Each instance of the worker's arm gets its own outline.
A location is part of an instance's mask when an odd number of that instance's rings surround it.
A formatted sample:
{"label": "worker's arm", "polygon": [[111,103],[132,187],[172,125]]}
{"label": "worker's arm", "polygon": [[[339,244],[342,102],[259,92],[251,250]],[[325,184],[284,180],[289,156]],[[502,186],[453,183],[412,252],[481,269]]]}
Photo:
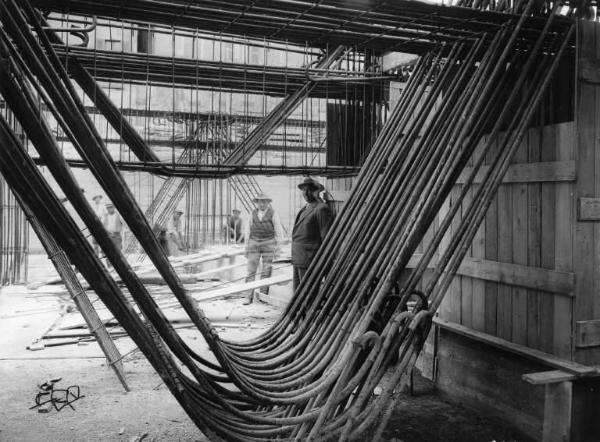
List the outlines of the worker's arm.
{"label": "worker's arm", "polygon": [[284,238],[282,225],[279,217],[276,211],[273,211],[273,219],[274,229],[275,239],[278,245],[282,242]]}

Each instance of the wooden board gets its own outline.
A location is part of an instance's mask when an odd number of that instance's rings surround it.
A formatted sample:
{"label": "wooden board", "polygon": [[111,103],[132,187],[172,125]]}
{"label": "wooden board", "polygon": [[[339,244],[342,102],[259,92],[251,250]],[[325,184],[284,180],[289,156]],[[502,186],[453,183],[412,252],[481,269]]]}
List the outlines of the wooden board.
{"label": "wooden board", "polygon": [[[516,164],[512,164],[508,169],[503,179],[502,183],[525,183],[548,182],[553,182],[574,181],[576,178],[576,166],[574,160],[528,163],[525,158],[522,163]],[[475,183],[481,183],[484,176],[489,168],[489,166],[483,166],[478,172],[475,179]],[[472,171],[472,168],[466,167],[458,178],[458,183],[464,183]]]}
{"label": "wooden board", "polygon": [[591,347],[596,347],[600,346],[600,319],[595,320],[577,321],[575,323],[575,346],[580,348]]}
{"label": "wooden board", "polygon": [[[562,182],[555,184],[555,200],[556,204],[555,227],[555,244],[556,250],[554,267],[556,271],[573,272],[573,242],[575,217],[573,199],[573,183]],[[554,295],[553,338],[553,354],[572,360],[574,349],[572,343],[573,306],[574,300]],[[569,124],[556,125],[557,160],[569,160],[573,158],[574,142],[573,126]]]}
{"label": "wooden board", "polygon": [[523,380],[533,385],[543,385],[562,382],[575,380],[578,379],[578,376],[572,373],[567,372],[560,370],[552,370],[548,371],[540,372],[524,374],[522,377]]}
{"label": "wooden board", "polygon": [[[596,195],[596,157],[595,153],[598,134],[596,128],[598,124],[597,103],[597,87],[580,81],[577,90],[577,126],[576,130],[577,138],[577,180],[574,193],[576,198],[586,197],[593,198],[600,195]],[[598,280],[594,276],[597,244],[594,223],[576,221],[574,244],[575,253],[573,266],[576,273],[577,283],[574,311],[574,317],[576,321],[595,319],[595,300]],[[583,21],[579,25],[580,57],[596,57],[598,45],[596,38],[596,23]],[[575,359],[582,362],[598,362],[598,355],[594,353],[593,348],[578,348],[575,354]]]}
{"label": "wooden board", "polygon": [[600,198],[580,197],[577,200],[577,207],[578,221],[600,221]]}
{"label": "wooden board", "polygon": [[584,377],[585,376],[597,376],[599,372],[597,367],[584,365],[562,358],[556,356],[552,354],[533,349],[484,333],[478,332],[458,324],[453,323],[436,318],[434,318],[434,324],[443,329],[482,343],[523,357],[547,366],[555,368]]}
{"label": "wooden board", "polygon": [[[511,185],[513,197],[512,200],[512,263],[527,266],[528,242],[528,228],[527,217],[528,199],[527,184],[521,183]],[[512,288],[512,328],[511,332],[512,338],[512,342],[525,345],[527,342],[527,289],[517,286]],[[519,147],[513,159],[518,163],[527,163],[528,151],[527,138]]]}
{"label": "wooden board", "polygon": [[[541,183],[530,183],[528,186],[528,212],[527,216],[528,228],[528,249],[527,254],[528,266],[533,267],[540,267],[541,255],[540,257],[542,224],[541,215]],[[542,295],[536,290],[529,289],[527,292],[527,345],[532,348],[540,349],[540,327],[541,321],[539,300]],[[528,139],[528,160],[531,162],[538,162],[541,157],[541,131],[537,129],[529,130]]]}

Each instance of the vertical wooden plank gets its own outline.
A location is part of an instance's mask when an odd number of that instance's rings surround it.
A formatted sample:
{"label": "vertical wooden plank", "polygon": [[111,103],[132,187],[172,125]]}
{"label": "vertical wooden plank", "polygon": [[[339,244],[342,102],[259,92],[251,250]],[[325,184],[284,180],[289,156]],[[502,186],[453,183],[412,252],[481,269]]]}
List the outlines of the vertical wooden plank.
{"label": "vertical wooden plank", "polygon": [[[444,296],[440,304],[439,313],[441,317],[448,320],[451,316],[451,303],[450,298],[452,297],[452,293],[449,288],[449,292]],[[448,213],[451,202],[451,195],[450,193],[442,204],[438,213],[440,223]],[[440,242],[438,255],[440,256],[447,249],[451,236],[451,229],[448,229],[446,233]]]}
{"label": "vertical wooden plank", "polygon": [[[461,312],[461,276],[455,276],[450,284],[449,291],[448,317],[451,322],[462,323]],[[460,207],[452,221],[451,228],[452,236],[455,234],[459,226],[462,213]],[[455,205],[459,194],[461,186],[456,184],[453,188],[450,194],[451,196],[451,204]]]}
{"label": "vertical wooden plank", "polygon": [[[485,221],[485,257],[489,260],[497,260],[498,256],[498,195],[496,194],[491,203],[486,214]],[[498,283],[485,281],[485,332],[493,335],[497,335],[497,312],[498,290]],[[490,159],[488,158],[485,163],[489,163]],[[493,147],[491,150],[494,151]]]}
{"label": "vertical wooden plank", "polygon": [[[476,330],[481,331],[485,331],[485,281],[478,279],[472,279],[472,327]],[[472,244],[472,256],[475,258],[485,259],[485,219],[479,227]],[[484,140],[482,140],[477,148],[475,158],[479,158],[484,144]],[[474,195],[480,186],[475,184],[473,187],[473,193]]]}
{"label": "vertical wooden plank", "polygon": [[[527,265],[528,237],[528,224],[527,220],[528,210],[528,201],[527,184],[512,184],[513,223],[512,221],[512,263],[518,264]],[[527,290],[520,287],[512,287],[512,341],[519,344],[525,345],[527,342]],[[528,155],[528,142],[525,140],[518,149],[514,157],[514,163],[526,163]]]}
{"label": "vertical wooden plank", "polygon": [[[528,250],[527,257],[529,266],[534,267],[540,267],[541,239],[541,187],[540,183],[532,183],[528,185]],[[541,321],[539,300],[540,296],[536,290],[527,290],[527,345],[532,348],[540,349],[540,325]],[[540,134],[541,128],[534,128],[529,131],[528,138],[528,145],[529,151],[528,156],[529,162],[537,162],[541,161]]]}
{"label": "vertical wooden plank", "polygon": [[[513,217],[512,194],[512,185],[504,184],[498,188],[498,261],[510,263],[513,258],[513,244],[512,240],[513,234],[513,230],[512,221]],[[497,336],[510,341],[512,340],[512,287],[501,283],[498,288],[497,315]]]}
{"label": "vertical wooden plank", "polygon": [[[541,248],[540,267],[548,269],[554,269],[555,263],[555,183],[541,183]],[[554,330],[552,319],[554,315],[554,295],[549,293],[540,293],[540,349],[549,353],[553,353],[553,338]],[[555,130],[554,126],[547,126],[542,129],[541,152],[541,157],[542,161],[554,161],[556,158],[555,141]]]}
{"label": "vertical wooden plank", "polygon": [[[595,146],[597,118],[596,113],[596,86],[579,81],[577,87],[578,108],[576,112],[577,136],[576,162],[577,166],[577,178],[574,197],[595,197]],[[575,247],[574,268],[577,282],[575,296],[574,320],[585,320],[594,318],[594,264],[594,223],[575,221]],[[579,53],[581,58],[592,58],[596,56],[595,22],[582,21],[578,24],[579,32]],[[590,349],[577,349],[575,356],[575,360],[582,363],[593,363],[598,362],[593,360],[594,350]]]}
{"label": "vertical wooden plank", "polygon": [[[473,322],[472,313],[473,291],[473,279],[469,277],[461,277],[460,280],[461,303],[460,301],[461,315],[461,323],[468,327],[472,327],[472,320]],[[471,203],[473,195],[471,187],[463,200],[462,211],[464,214]],[[472,256],[472,244],[467,254],[468,256]]]}
{"label": "vertical wooden plank", "polygon": [[570,440],[571,428],[572,390],[572,383],[569,381],[559,383],[546,385],[543,430],[543,442],[562,442]]}
{"label": "vertical wooden plank", "polygon": [[[556,187],[556,218],[555,225],[556,243],[555,270],[569,272],[573,271],[573,224],[576,220],[572,194],[573,184],[568,182],[557,182]],[[554,330],[553,334],[554,342],[554,354],[571,360],[573,356],[572,332],[573,328],[573,299],[570,297],[554,295]],[[571,160],[573,156],[573,123],[562,123],[557,126],[557,160]]]}
{"label": "vertical wooden plank", "polygon": [[[498,191],[498,262],[512,262],[512,190],[510,185],[501,185]],[[498,289],[497,312],[497,335],[502,338],[508,340],[512,340],[512,288],[504,284],[499,284]]]}

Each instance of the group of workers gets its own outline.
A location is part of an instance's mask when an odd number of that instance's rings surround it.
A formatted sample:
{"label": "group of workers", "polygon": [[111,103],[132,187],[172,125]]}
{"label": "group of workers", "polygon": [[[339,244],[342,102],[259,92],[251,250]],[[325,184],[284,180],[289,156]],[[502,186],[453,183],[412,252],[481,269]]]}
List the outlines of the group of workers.
{"label": "group of workers", "polygon": [[[109,236],[119,251],[122,249],[123,239],[123,223],[122,219],[112,203],[103,204],[103,196],[98,194],[93,197],[93,209],[96,215],[101,221]],[[185,244],[183,238],[181,217],[184,211],[178,209],[174,212],[166,227],[161,226],[157,229],[158,238],[161,245],[167,256],[176,255],[185,250]],[[100,247],[96,240],[93,240],[94,251],[99,255],[101,254]]]}
{"label": "group of workers", "polygon": [[[271,277],[273,261],[278,255],[284,236],[281,222],[278,215],[271,205],[272,199],[262,192],[253,199],[256,207],[252,212],[247,223],[242,222],[240,210],[234,209],[224,228],[228,240],[236,244],[245,244],[247,261],[247,273],[246,282],[255,281],[259,264],[262,264],[260,277],[263,279]],[[297,214],[292,233],[291,257],[293,269],[293,290],[296,291],[317,251],[327,234],[333,220],[333,212],[321,196],[325,187],[311,177],[307,177],[297,186],[301,191],[306,204]],[[182,228],[182,210],[175,210],[167,226],[155,226],[158,239],[167,256],[177,255],[185,249]],[[121,251],[123,240],[123,221],[112,203],[103,204],[103,196],[95,194],[93,208],[116,247]],[[254,291],[248,291],[244,304],[251,304],[254,299]],[[94,239],[93,244],[97,255],[101,252],[98,244]],[[261,294],[268,295],[269,287],[265,286],[260,289]]]}
{"label": "group of workers", "polygon": [[[272,271],[272,264],[279,252],[279,247],[283,238],[281,223],[276,213],[270,205],[272,200],[264,194],[259,194],[254,199],[256,207],[252,212],[245,229],[241,228],[240,214],[237,209],[230,218],[226,227],[230,239],[238,243],[246,241],[247,273],[246,282],[254,281],[259,264],[262,261],[261,279],[270,278]],[[327,234],[333,220],[333,214],[327,203],[319,195],[325,189],[319,182],[307,176],[298,186],[302,193],[306,204],[299,212],[296,217],[292,233],[291,255],[293,270],[293,290],[296,291],[317,251]],[[247,292],[245,305],[251,304],[254,299],[254,290]],[[260,294],[268,295],[269,287],[265,286],[260,289]]]}

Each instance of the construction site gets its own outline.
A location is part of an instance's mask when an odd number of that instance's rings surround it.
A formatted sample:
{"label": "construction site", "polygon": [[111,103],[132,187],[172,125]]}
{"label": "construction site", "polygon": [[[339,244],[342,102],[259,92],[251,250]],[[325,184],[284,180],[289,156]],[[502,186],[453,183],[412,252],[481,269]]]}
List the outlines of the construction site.
{"label": "construction site", "polygon": [[229,0],[0,0],[0,401],[0,441],[175,441],[600,442],[600,30],[596,1],[506,0]]}

